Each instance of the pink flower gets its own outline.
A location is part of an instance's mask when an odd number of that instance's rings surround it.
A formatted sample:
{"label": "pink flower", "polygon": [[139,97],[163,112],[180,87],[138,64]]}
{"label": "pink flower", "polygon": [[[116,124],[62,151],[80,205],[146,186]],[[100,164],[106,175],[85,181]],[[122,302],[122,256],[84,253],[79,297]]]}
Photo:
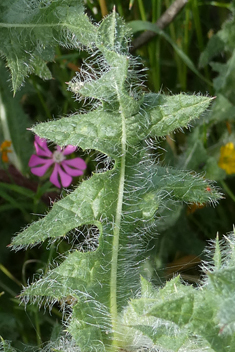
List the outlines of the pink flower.
{"label": "pink flower", "polygon": [[76,146],[69,145],[62,150],[58,145],[53,153],[48,149],[46,140],[35,135],[34,145],[36,150],[36,154],[33,154],[30,159],[28,164],[33,174],[39,176],[43,176],[51,165],[54,165],[54,169],[50,177],[50,182],[54,184],[56,187],[60,188],[62,183],[62,187],[68,187],[72,181],[72,177],[82,175],[84,170],[86,169],[86,164],[83,159],[79,158],[70,159],[66,160],[66,156],[72,153],[76,150]]}

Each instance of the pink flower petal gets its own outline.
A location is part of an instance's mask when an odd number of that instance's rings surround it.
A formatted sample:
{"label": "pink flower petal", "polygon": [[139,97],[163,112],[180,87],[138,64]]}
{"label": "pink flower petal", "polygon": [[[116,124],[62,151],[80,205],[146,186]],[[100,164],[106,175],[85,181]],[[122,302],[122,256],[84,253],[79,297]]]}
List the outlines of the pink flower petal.
{"label": "pink flower petal", "polygon": [[34,145],[36,150],[36,154],[40,156],[45,156],[50,157],[52,154],[52,152],[48,149],[46,140],[36,135],[35,138]]}
{"label": "pink flower petal", "polygon": [[40,177],[44,175],[48,169],[48,165],[42,165],[44,166],[35,167],[31,168],[31,173]]}
{"label": "pink flower petal", "polygon": [[28,167],[33,167],[43,165],[48,165],[48,167],[54,162],[53,159],[48,159],[42,158],[34,154],[33,154],[30,159],[28,165],[30,166]]}
{"label": "pink flower petal", "polygon": [[68,147],[67,145],[63,151],[63,155],[68,155],[74,152],[77,148],[76,146],[68,145]]}
{"label": "pink flower petal", "polygon": [[46,143],[46,139],[42,138],[37,135],[35,135],[35,142],[43,147],[45,144]]}
{"label": "pink flower petal", "polygon": [[36,165],[42,164],[42,158],[38,157],[37,155],[33,154],[30,158],[28,165],[30,167],[32,167]]}
{"label": "pink flower petal", "polygon": [[59,173],[61,181],[63,187],[67,187],[71,184],[72,180],[72,177],[63,171],[61,167],[59,165]]}
{"label": "pink flower petal", "polygon": [[83,175],[83,171],[78,169],[73,169],[68,166],[65,164],[61,165],[63,166],[65,172],[69,175],[74,177],[77,176]]}
{"label": "pink flower petal", "polygon": [[28,164],[31,168],[31,172],[35,175],[40,176],[40,177],[44,175],[49,167],[53,164],[53,160],[51,159],[47,159],[41,158],[36,155],[32,155],[30,159]]}
{"label": "pink flower petal", "polygon": [[60,179],[63,187],[67,187],[71,184],[72,180],[72,177],[64,172],[59,164],[55,164],[55,166],[52,174],[51,175],[50,180],[55,186],[59,188],[61,187],[60,185],[58,176],[60,176]]}
{"label": "pink flower petal", "polygon": [[87,166],[84,160],[78,157],[76,158],[71,159],[67,160],[64,160],[62,163],[62,165],[66,164],[66,165],[77,169],[84,170],[85,170]]}
{"label": "pink flower petal", "polygon": [[31,168],[31,173],[37,176],[42,177],[46,172],[48,168],[45,164],[44,166],[39,167]]}
{"label": "pink flower petal", "polygon": [[50,177],[50,182],[54,184],[56,187],[61,188],[61,187],[58,177],[58,169],[59,165],[57,164],[56,163],[52,173]]}
{"label": "pink flower petal", "polygon": [[67,174],[71,176],[79,176],[83,174],[83,170],[86,168],[86,164],[85,163],[82,159],[78,158],[73,159],[69,160],[64,160],[61,164]]}

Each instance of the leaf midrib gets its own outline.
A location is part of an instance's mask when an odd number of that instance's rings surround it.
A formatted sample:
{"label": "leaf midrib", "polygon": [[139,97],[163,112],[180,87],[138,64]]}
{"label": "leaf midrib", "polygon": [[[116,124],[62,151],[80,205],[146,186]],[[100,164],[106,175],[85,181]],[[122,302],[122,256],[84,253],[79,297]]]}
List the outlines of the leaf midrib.
{"label": "leaf midrib", "polygon": [[0,29],[1,27],[6,28],[13,28],[11,27],[20,28],[30,28],[47,27],[68,27],[76,29],[80,28],[78,27],[80,26],[76,26],[69,23],[63,22],[59,22],[61,23],[45,23],[47,24],[39,23],[41,24],[33,23],[0,23]]}
{"label": "leaf midrib", "polygon": [[113,231],[112,256],[111,263],[110,291],[110,312],[112,321],[113,335],[113,345],[115,346],[117,342],[118,338],[115,338],[118,314],[117,309],[117,278],[118,262],[119,242],[121,221],[123,200],[124,190],[125,177],[126,157],[126,126],[125,115],[121,103],[121,99],[119,91],[119,88],[116,83],[116,89],[118,98],[120,105],[120,111],[122,122],[122,132],[121,145],[122,153],[120,161],[120,174],[118,190],[117,206],[116,211],[114,224]]}

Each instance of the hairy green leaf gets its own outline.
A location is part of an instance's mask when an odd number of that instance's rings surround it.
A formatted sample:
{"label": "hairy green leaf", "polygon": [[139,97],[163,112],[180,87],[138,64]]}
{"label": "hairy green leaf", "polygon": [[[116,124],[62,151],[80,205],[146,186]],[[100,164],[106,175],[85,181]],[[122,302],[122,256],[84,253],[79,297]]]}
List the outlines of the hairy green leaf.
{"label": "hairy green leaf", "polygon": [[83,8],[82,1],[69,0],[56,1],[50,0],[45,2],[44,0],[37,0],[28,2],[24,0],[13,0],[10,2],[3,0],[0,5],[0,35],[1,47],[0,52],[6,59],[12,75],[12,82],[14,93],[21,85],[25,78],[31,73],[35,73],[44,79],[48,79],[52,78],[51,74],[46,64],[49,61],[53,61],[55,53],[55,47],[59,44],[69,47],[78,47],[82,45],[92,46],[92,43],[95,39],[96,33],[95,26],[92,26],[87,17],[83,15]]}
{"label": "hairy green leaf", "polygon": [[[162,345],[164,342],[169,350],[178,351],[179,348],[177,344],[181,341],[183,347],[187,349],[188,340],[194,339],[195,347],[202,342],[201,349],[207,348],[212,351],[233,351],[235,344],[234,319],[234,292],[233,290],[235,277],[234,274],[234,233],[220,243],[217,238],[215,242],[215,250],[213,258],[214,265],[205,264],[205,270],[207,277],[204,281],[204,285],[196,289],[191,286],[186,286],[181,283],[179,277],[174,278],[169,282],[160,290],[156,290],[144,279],[142,279],[142,292],[141,297],[130,301],[130,308],[132,307],[137,315],[133,318],[140,324],[131,324],[132,328],[139,330],[145,335],[149,337],[156,345]],[[170,347],[167,342],[167,337],[175,341],[175,349]],[[166,323],[175,324],[175,331],[170,324],[166,330]],[[179,333],[182,339],[177,338]],[[150,317],[155,318],[155,320],[150,320]],[[174,331],[175,336],[172,336],[172,331]],[[195,339],[196,335],[199,339]]]}

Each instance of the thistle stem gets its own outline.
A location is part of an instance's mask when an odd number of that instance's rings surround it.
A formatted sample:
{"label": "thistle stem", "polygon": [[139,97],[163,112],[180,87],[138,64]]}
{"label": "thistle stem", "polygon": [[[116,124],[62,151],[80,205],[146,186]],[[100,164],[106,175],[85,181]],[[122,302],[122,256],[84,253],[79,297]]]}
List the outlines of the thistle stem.
{"label": "thistle stem", "polygon": [[[113,342],[112,344],[114,348],[118,347],[117,328],[117,319],[118,315],[117,304],[117,280],[118,260],[119,242],[121,222],[122,210],[125,176],[126,151],[126,123],[124,114],[120,104],[121,115],[122,119],[122,139],[121,143],[122,147],[122,152],[120,170],[120,175],[118,191],[117,207],[115,216],[115,220],[113,232],[113,239],[112,254],[111,267],[110,290],[110,310],[112,322],[113,334]],[[121,101],[120,97],[117,86],[117,90],[119,101]]]}

